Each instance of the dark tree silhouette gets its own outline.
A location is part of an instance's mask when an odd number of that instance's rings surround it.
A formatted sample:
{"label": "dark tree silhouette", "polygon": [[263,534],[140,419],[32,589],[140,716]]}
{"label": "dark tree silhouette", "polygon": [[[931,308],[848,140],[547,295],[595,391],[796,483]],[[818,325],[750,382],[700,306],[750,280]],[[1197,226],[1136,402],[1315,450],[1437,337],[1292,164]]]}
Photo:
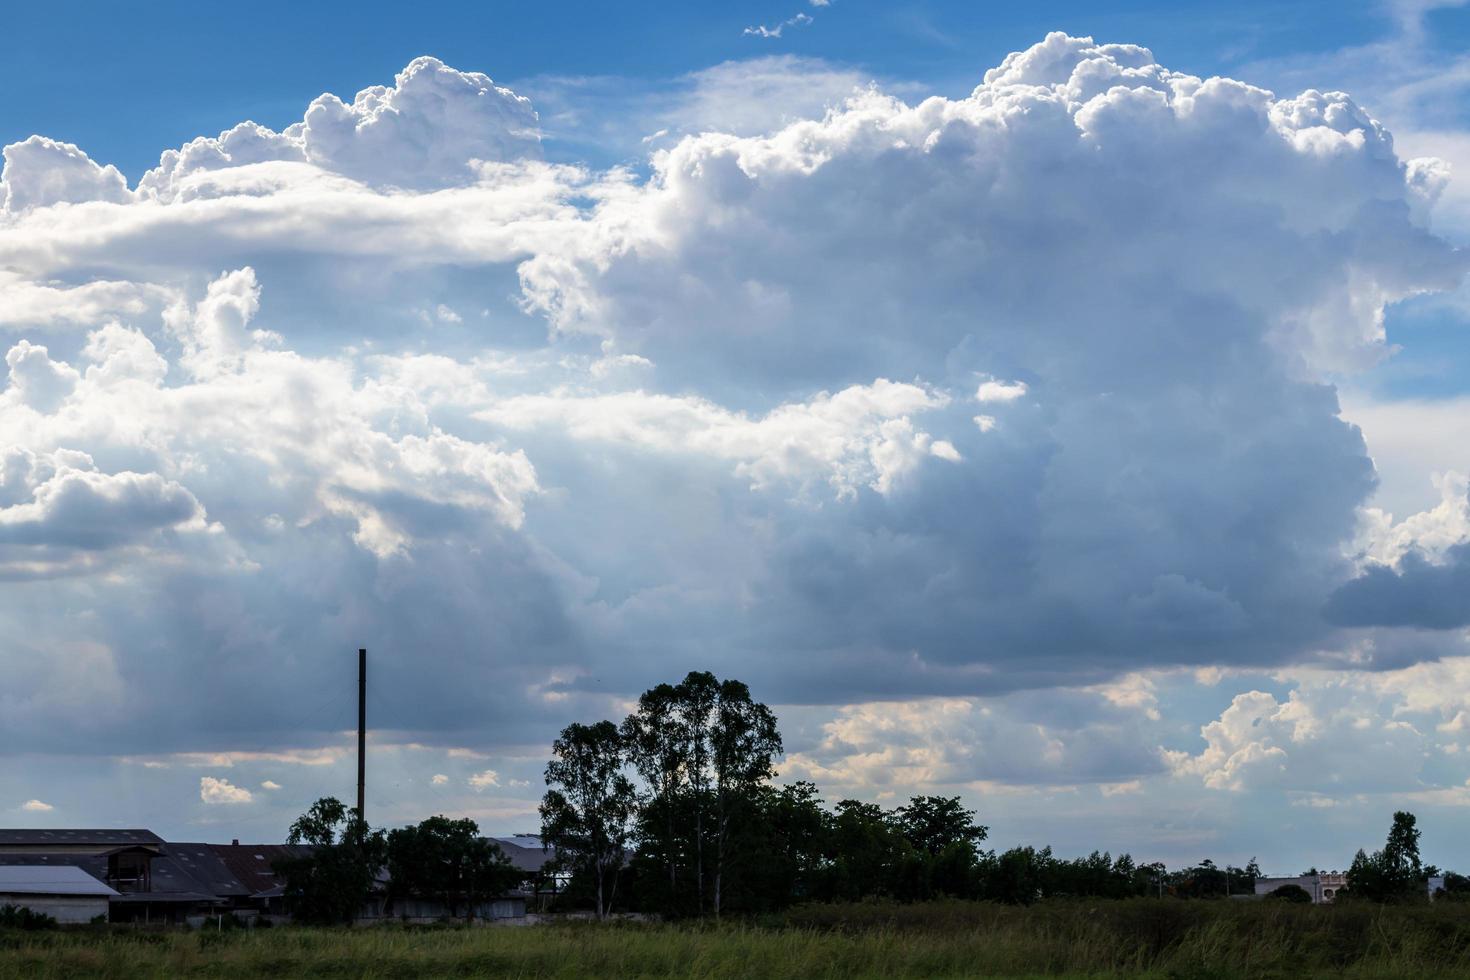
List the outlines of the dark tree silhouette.
{"label": "dark tree silhouette", "polygon": [[387,835],[386,856],[390,879],[390,894],[395,898],[417,897],[437,900],[447,908],[451,917],[458,917],[460,908],[465,908],[466,918],[473,919],[475,907],[515,887],[521,876],[496,843],[480,836],[477,824],[471,819],[451,819],[441,815],[428,818],[419,824],[392,830]]}
{"label": "dark tree silhouette", "polygon": [[624,740],[617,726],[608,720],[591,725],[573,724],[564,729],[553,745],[553,757],[546,767],[545,780],[549,788],[540,806],[543,840],[557,850],[559,860],[591,875],[595,882],[597,918],[605,918],[616,889],[617,873],[623,865],[637,805],[635,789],[623,771],[627,763]]}
{"label": "dark tree silhouette", "polygon": [[303,921],[316,924],[346,924],[353,920],[370,896],[379,870],[383,864],[386,847],[383,832],[373,830],[352,810],[334,797],[326,797],[318,800],[291,825],[288,843],[310,845],[312,850],[309,856],[276,863],[275,870],[285,877],[285,899],[294,916]]}

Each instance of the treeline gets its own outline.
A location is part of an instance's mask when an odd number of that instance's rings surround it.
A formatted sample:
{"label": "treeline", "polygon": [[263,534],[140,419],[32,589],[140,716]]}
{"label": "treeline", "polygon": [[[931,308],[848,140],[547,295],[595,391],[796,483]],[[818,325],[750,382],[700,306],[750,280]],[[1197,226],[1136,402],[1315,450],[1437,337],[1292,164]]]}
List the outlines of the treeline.
{"label": "treeline", "polygon": [[[1242,868],[1206,861],[1180,870],[1096,851],[1084,858],[1058,859],[1049,848],[1017,847],[1000,852],[983,847],[989,831],[957,797],[920,795],[893,809],[847,798],[828,805],[809,781],[776,786],[774,763],[784,749],[774,713],[740,682],[694,671],[677,684],[662,684],[645,692],[626,720],[568,725],[553,743],[540,813],[549,864],[533,882],[514,869],[495,843],[480,837],[474,821],[434,817],[411,827],[375,831],[336,799],[320,800],[292,826],[289,841],[313,845],[309,856],[279,866],[294,915],[307,922],[349,922],[376,889],[392,903],[416,898],[434,900],[456,917],[513,888],[529,885],[556,908],[646,912],[668,917],[777,912],[798,903],[884,899],[908,903],[944,897],[1021,904],[1062,897],[1125,898],[1146,896],[1207,899],[1254,893],[1259,871],[1254,858]],[[1398,812],[1383,850],[1358,853],[1337,900],[1426,901],[1428,880],[1440,871],[1420,862],[1414,815]],[[1450,873],[1439,897],[1470,900],[1470,879]],[[1310,901],[1304,890],[1288,884],[1275,898]]]}
{"label": "treeline", "polygon": [[917,796],[893,810],[849,798],[827,807],[813,783],[772,784],[774,760],[783,749],[774,714],[739,682],[696,671],[677,684],[662,684],[645,692],[625,721],[569,725],[556,740],[545,775],[549,787],[541,806],[543,841],[555,847],[561,864],[574,874],[562,902],[587,906],[604,916],[611,907],[677,916],[775,911],[797,902],[888,898],[907,902],[946,897],[1025,903],[1058,896],[1126,897],[1160,893],[1196,898],[1253,892],[1257,867],[1218,867],[1211,861],[1171,873],[1159,864],[1138,865],[1130,856],[1099,853],[1073,860],[1057,859],[1048,848],[1019,847],[999,853],[982,848],[988,832],[957,797]]}
{"label": "treeline", "polygon": [[389,911],[396,902],[417,899],[437,902],[451,918],[458,918],[462,910],[472,919],[476,907],[521,885],[523,877],[495,842],[482,837],[474,820],[433,816],[416,825],[386,830],[370,828],[358,813],[334,798],[321,798],[292,825],[287,843],[311,848],[302,857],[275,863],[274,870],[285,878],[285,897],[294,918],[305,923],[325,925],[352,922],[376,891],[382,891]]}

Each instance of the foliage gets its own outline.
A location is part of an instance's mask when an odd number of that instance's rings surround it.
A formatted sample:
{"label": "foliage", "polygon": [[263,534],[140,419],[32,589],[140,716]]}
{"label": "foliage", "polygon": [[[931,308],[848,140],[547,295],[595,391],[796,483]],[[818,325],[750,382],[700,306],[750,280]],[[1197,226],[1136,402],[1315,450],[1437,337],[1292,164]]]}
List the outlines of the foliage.
{"label": "foliage", "polygon": [[973,852],[988,834],[988,828],[974,823],[975,812],[963,807],[958,797],[915,796],[907,806],[898,808],[894,814],[895,823],[907,841],[915,848],[935,856],[951,846],[967,847]]}
{"label": "foliage", "polygon": [[718,685],[714,727],[709,732],[713,773],[715,860],[713,891],[713,910],[717,918],[721,912],[725,871],[738,852],[732,843],[732,831],[756,812],[756,795],[774,775],[773,760],[784,748],[773,713],[766,705],[753,701],[747,686],[740,681],[728,680]]}
{"label": "foliage", "polygon": [[[646,691],[621,729],[630,763],[642,779],[646,792],[640,800],[636,835],[639,845],[638,876],[646,907],[671,915],[719,913],[734,899],[738,908],[746,905],[747,883],[762,874],[751,861],[768,850],[755,829],[766,825],[769,785],[782,744],[774,712],[751,697],[748,687],[738,680],[720,680],[711,673],[694,671],[676,685],[663,684]],[[655,864],[663,871],[657,884],[651,871]]]}
{"label": "foliage", "polygon": [[285,897],[294,917],[303,922],[324,925],[350,923],[370,896],[378,873],[386,856],[386,843],[382,830],[372,830],[355,810],[350,810],[336,798],[328,797],[317,800],[290,828],[288,842],[294,845],[305,844],[312,848],[309,856],[277,862],[274,867],[285,879]]}
{"label": "foliage", "polygon": [[1170,891],[1178,897],[1189,898],[1210,898],[1253,893],[1256,878],[1261,874],[1254,857],[1243,869],[1228,865],[1222,868],[1209,859],[1202,860],[1199,864],[1170,874],[1167,880]]}
{"label": "foliage", "polygon": [[553,757],[546,767],[545,779],[549,788],[540,806],[543,840],[557,851],[558,859],[595,879],[595,910],[598,917],[604,918],[615,895],[616,873],[622,867],[636,812],[636,795],[632,783],[623,772],[626,762],[624,736],[610,720],[591,725],[573,724],[564,729],[553,745]]}
{"label": "foliage", "polygon": [[0,907],[0,928],[30,931],[54,929],[58,926],[57,920],[48,915],[34,911],[28,907],[7,904]]}
{"label": "foliage", "polygon": [[1267,899],[1299,903],[1312,903],[1312,897],[1308,891],[1299,885],[1293,883],[1289,883],[1272,890],[1267,895]]}
{"label": "foliage", "polygon": [[521,876],[497,844],[480,836],[477,824],[471,819],[451,819],[441,815],[428,818],[417,825],[394,829],[387,836],[386,857],[390,880],[390,896],[396,899],[411,897],[432,899],[443,903],[451,917],[457,917],[462,907],[468,918],[473,918],[475,907],[515,887]]}
{"label": "foliage", "polygon": [[1435,901],[1444,901],[1461,902],[1470,901],[1470,878],[1453,872],[1449,872],[1444,875],[1444,881],[1442,886],[1435,894]]}
{"label": "foliage", "polygon": [[1391,902],[1422,901],[1427,897],[1424,870],[1421,865],[1418,845],[1421,833],[1417,828],[1415,815],[1400,810],[1393,815],[1393,822],[1383,849],[1370,854],[1359,849],[1347,873],[1347,888],[1339,894],[1339,899]]}

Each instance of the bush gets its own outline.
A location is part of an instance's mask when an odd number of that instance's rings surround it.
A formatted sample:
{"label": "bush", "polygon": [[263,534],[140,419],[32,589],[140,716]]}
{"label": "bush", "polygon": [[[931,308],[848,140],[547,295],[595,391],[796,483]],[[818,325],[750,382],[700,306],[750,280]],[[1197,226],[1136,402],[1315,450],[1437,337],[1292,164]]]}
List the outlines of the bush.
{"label": "bush", "polygon": [[1312,903],[1312,897],[1307,890],[1298,885],[1289,883],[1276,888],[1267,894],[1266,898],[1282,901],[1297,903]]}
{"label": "bush", "polygon": [[47,929],[55,929],[58,925],[57,920],[48,915],[35,912],[27,907],[8,904],[0,907],[0,928],[8,928],[32,931]]}

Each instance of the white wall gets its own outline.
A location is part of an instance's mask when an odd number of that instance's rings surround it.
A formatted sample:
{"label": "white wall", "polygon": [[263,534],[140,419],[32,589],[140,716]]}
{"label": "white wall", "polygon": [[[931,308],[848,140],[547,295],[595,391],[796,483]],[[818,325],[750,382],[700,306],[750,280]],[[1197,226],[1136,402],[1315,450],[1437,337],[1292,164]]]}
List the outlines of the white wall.
{"label": "white wall", "polygon": [[107,916],[109,902],[105,896],[58,896],[0,893],[0,906],[14,905],[28,908],[34,912],[51,916],[61,923],[87,923],[99,915]]}

